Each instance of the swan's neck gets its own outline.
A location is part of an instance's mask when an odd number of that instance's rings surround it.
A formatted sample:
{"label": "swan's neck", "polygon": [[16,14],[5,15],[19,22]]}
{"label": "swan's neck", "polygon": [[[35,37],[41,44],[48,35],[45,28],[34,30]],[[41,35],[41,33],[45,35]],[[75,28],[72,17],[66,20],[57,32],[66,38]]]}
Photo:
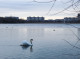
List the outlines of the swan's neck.
{"label": "swan's neck", "polygon": [[33,40],[34,39],[30,39],[31,45]]}
{"label": "swan's neck", "polygon": [[32,40],[30,40],[30,41],[32,45]]}

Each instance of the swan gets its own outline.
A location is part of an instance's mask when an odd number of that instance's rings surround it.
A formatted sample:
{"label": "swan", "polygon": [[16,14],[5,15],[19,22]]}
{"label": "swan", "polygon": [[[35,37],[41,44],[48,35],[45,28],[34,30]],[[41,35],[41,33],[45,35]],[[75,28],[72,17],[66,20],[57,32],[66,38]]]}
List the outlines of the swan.
{"label": "swan", "polygon": [[30,39],[30,43],[25,40],[24,40],[20,46],[32,46],[33,44],[32,43],[33,39]]}

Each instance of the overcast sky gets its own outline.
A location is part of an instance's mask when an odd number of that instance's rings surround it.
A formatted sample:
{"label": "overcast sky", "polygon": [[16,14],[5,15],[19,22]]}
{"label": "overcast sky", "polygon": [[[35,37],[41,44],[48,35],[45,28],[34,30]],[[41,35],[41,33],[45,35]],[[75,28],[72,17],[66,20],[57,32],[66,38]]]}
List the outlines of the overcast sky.
{"label": "overcast sky", "polygon": [[[63,12],[60,12],[61,11],[63,10],[72,4],[72,2],[68,2],[71,0],[56,0],[56,3],[55,0],[43,0],[45,1],[41,0],[35,0],[38,2],[36,2],[33,0],[0,0],[0,16],[4,16],[2,17],[9,16],[16,16],[21,18],[25,18],[25,19],[29,16],[43,16],[47,19],[57,19],[67,17],[76,17],[78,12],[74,12],[77,11],[79,11],[80,7],[80,5],[79,7],[80,3],[79,2],[72,7],[71,7]],[[77,0],[75,1],[73,2],[75,3],[77,1],[79,1]],[[53,4],[53,8],[52,6]],[[60,13],[58,13],[59,11]],[[43,3],[40,3],[41,2]],[[57,13],[59,14],[56,14]]]}

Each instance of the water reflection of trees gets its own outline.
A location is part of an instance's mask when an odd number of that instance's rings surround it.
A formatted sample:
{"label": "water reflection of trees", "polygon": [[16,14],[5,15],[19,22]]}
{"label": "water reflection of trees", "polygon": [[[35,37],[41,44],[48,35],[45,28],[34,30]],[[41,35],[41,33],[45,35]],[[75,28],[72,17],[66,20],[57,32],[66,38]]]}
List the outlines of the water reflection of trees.
{"label": "water reflection of trees", "polygon": [[[72,49],[76,48],[76,49],[80,50],[80,46],[79,48],[77,45],[80,41],[80,36],[79,38],[80,34],[80,28],[77,28],[77,36],[76,36],[78,40],[77,41],[74,45],[69,42],[69,41],[64,39],[64,41],[70,45],[71,47],[72,45]],[[67,54],[67,53],[62,54],[64,55],[75,56],[80,56],[80,53],[75,54],[71,53]]]}
{"label": "water reflection of trees", "polygon": [[78,28],[78,36],[80,39],[80,28]]}

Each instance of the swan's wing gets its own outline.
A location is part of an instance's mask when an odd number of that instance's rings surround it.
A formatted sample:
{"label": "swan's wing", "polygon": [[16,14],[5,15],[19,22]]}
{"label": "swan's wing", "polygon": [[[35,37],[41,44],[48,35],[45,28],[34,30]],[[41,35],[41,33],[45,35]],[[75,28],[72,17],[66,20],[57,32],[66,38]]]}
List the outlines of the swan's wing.
{"label": "swan's wing", "polygon": [[25,40],[21,43],[24,45],[33,45]]}

